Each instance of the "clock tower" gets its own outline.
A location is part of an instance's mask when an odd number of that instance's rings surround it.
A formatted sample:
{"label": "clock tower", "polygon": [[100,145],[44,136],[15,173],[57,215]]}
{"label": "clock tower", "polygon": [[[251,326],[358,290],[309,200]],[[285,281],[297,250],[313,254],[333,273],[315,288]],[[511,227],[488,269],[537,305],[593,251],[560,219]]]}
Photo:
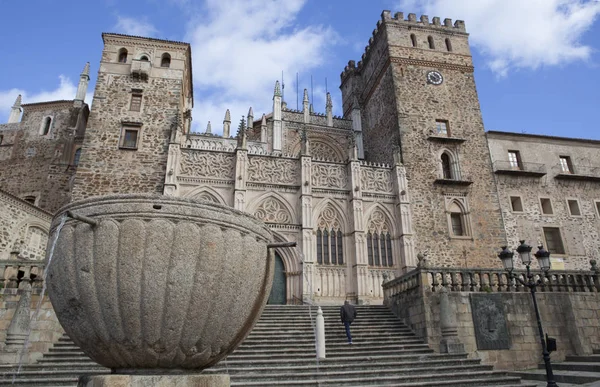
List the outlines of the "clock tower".
{"label": "clock tower", "polygon": [[474,78],[474,70],[464,22],[434,17],[431,21],[424,15],[417,19],[416,14],[409,14],[406,20],[401,12],[393,15],[384,10],[360,62],[350,61],[340,76],[344,115],[349,116],[358,101],[361,113],[365,157],[366,161],[403,164],[406,172],[415,251],[428,254],[430,266],[471,267],[497,267],[496,252],[506,239]]}

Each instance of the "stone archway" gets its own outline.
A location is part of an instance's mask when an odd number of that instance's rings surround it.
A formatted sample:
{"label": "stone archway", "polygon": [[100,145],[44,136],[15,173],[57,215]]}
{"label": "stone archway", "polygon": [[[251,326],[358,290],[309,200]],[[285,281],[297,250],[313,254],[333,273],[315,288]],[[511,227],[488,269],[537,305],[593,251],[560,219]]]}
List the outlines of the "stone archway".
{"label": "stone archway", "polygon": [[285,269],[284,264],[282,259],[276,251],[275,256],[275,266],[274,270],[273,283],[270,295],[267,304],[282,305],[286,304],[286,282]]}

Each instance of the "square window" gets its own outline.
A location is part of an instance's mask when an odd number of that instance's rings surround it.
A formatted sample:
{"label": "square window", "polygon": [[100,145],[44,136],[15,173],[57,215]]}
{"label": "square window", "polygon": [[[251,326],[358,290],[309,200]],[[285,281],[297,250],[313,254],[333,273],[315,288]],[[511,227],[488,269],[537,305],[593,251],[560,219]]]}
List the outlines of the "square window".
{"label": "square window", "polygon": [[510,198],[512,211],[515,212],[523,212],[523,207],[521,197],[517,196],[511,196]]}
{"label": "square window", "polygon": [[544,227],[543,230],[546,243],[546,247],[548,251],[552,254],[565,254],[565,251],[560,232],[560,229],[557,227]]}
{"label": "square window", "polygon": [[138,149],[138,141],[140,128],[134,127],[123,127],[121,134],[121,141],[120,148],[129,149]]}
{"label": "square window", "polygon": [[134,111],[139,112],[141,109],[142,98],[142,94],[132,94],[131,98],[130,107],[130,111]]}
{"label": "square window", "polygon": [[573,168],[571,160],[572,159],[568,156],[559,156],[560,163],[561,173],[572,174],[573,172]]}
{"label": "square window", "polygon": [[449,136],[449,128],[448,121],[444,120],[436,120],[436,133],[439,135],[445,136]]}
{"label": "square window", "polygon": [[569,210],[570,215],[575,216],[581,216],[581,214],[578,201],[575,199],[568,199],[567,202]]}
{"label": "square window", "polygon": [[553,210],[551,202],[552,201],[548,198],[540,198],[540,202],[542,211],[542,214],[548,215],[552,215],[553,214]]}
{"label": "square window", "polygon": [[509,150],[508,153],[509,163],[511,168],[514,169],[521,170],[522,168],[522,164],[520,155],[519,151],[513,150]]}

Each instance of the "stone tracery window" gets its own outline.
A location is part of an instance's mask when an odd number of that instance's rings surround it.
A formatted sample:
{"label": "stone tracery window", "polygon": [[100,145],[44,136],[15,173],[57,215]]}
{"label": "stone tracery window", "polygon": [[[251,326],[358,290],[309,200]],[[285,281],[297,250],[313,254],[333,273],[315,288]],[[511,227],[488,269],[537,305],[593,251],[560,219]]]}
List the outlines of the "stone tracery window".
{"label": "stone tracery window", "polygon": [[392,244],[390,230],[388,224],[387,218],[381,210],[376,209],[370,217],[368,225],[367,236],[367,253],[369,266],[380,267],[392,267],[393,265]]}
{"label": "stone tracery window", "polygon": [[343,235],[338,215],[336,210],[329,206],[327,206],[322,212],[317,223],[316,239],[317,253],[317,260],[318,264],[329,265],[344,265],[343,244]]}

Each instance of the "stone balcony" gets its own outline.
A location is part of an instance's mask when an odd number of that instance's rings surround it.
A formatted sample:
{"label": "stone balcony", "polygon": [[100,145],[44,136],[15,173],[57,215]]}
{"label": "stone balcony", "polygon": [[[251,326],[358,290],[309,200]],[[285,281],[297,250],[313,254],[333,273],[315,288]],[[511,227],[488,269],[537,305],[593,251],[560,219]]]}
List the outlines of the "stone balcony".
{"label": "stone balcony", "polygon": [[495,161],[493,164],[494,173],[499,174],[520,176],[531,177],[541,177],[546,175],[547,173],[545,164],[539,163],[524,162],[520,162],[518,166],[515,166],[508,161]]}
{"label": "stone balcony", "polygon": [[136,59],[132,60],[131,71],[131,75],[136,78],[145,79],[149,77],[151,67],[151,63],[149,61],[135,60]]}
{"label": "stone balcony", "polygon": [[559,165],[557,168],[560,172],[555,176],[555,179],[563,180],[594,181],[600,182],[600,166],[586,166],[574,165],[572,169],[574,172],[563,171]]}

